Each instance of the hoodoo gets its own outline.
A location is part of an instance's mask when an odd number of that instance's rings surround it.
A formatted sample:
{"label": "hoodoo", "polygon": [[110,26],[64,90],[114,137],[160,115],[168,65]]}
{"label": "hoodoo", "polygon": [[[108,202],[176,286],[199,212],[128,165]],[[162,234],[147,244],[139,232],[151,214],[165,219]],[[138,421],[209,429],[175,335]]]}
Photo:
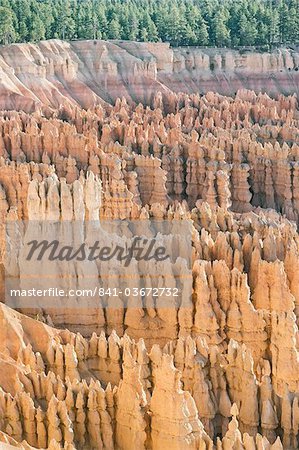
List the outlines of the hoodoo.
{"label": "hoodoo", "polygon": [[45,450],[292,450],[299,448],[299,109],[298,5],[296,1],[265,2],[261,0],[220,1],[198,0],[160,1],[56,0],[4,0],[0,2],[0,88],[0,449]]}

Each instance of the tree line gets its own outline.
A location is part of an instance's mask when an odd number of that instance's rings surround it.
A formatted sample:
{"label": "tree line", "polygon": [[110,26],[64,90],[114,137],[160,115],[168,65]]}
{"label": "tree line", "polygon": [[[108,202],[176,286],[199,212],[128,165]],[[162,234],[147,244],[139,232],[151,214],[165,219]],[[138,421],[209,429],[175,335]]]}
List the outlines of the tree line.
{"label": "tree line", "polygon": [[0,44],[16,42],[35,42],[45,39],[57,38],[69,40],[78,39],[117,39],[139,41],[166,41],[175,46],[195,45],[200,46],[269,46],[299,42],[299,0],[104,0],[0,0]]}

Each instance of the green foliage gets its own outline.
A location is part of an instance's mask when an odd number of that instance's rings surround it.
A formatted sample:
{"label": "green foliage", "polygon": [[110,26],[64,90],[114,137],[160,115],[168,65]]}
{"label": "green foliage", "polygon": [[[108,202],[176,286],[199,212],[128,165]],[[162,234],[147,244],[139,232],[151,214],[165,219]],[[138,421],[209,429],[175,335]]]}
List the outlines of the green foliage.
{"label": "green foliage", "polygon": [[14,14],[12,10],[6,6],[0,6],[0,41],[5,44],[12,42],[15,38],[16,36],[16,32],[14,26]]}
{"label": "green foliage", "polygon": [[217,47],[221,47],[230,45],[230,31],[227,24],[228,17],[224,8],[222,8],[217,11],[216,11],[214,16],[212,20],[213,38],[213,42]]}
{"label": "green foliage", "polygon": [[30,31],[29,36],[30,41],[34,41],[32,42],[39,41],[45,39],[45,28],[43,22],[39,16],[37,15],[33,15],[31,21],[31,27]]}
{"label": "green foliage", "polygon": [[120,39],[121,37],[121,27],[119,22],[117,18],[113,18],[110,22],[108,28],[108,39]]}
{"label": "green foliage", "polygon": [[299,43],[299,0],[130,0],[0,0],[0,43],[36,41],[53,38],[68,39],[117,39],[141,41],[167,41],[174,46],[187,45],[210,46],[263,46],[293,43]]}

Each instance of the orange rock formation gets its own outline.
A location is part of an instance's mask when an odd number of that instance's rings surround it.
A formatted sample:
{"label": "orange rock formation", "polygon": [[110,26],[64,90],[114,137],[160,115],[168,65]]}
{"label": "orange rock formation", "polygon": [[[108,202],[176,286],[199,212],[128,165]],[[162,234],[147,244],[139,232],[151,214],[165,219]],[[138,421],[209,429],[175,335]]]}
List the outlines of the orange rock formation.
{"label": "orange rock formation", "polygon": [[[197,450],[271,450],[298,448],[299,412],[299,351],[298,344],[299,292],[299,238],[297,228],[299,220],[299,113],[296,95],[272,97],[243,88],[233,97],[208,92],[204,95],[190,92],[218,90],[219,83],[227,94],[256,82],[269,90],[293,92],[297,77],[298,54],[287,50],[262,55],[199,49],[171,49],[165,44],[49,41],[34,45],[12,45],[0,49],[2,75],[0,125],[0,254],[2,285],[7,239],[4,223],[15,220],[73,220],[136,219],[146,228],[148,219],[189,220],[192,224],[192,304],[186,308],[183,300],[171,308],[165,308],[152,298],[144,307],[124,307],[120,298],[116,309],[94,307],[75,311],[59,308],[14,311],[6,305],[3,285],[0,309],[0,448],[42,449]],[[10,255],[20,279],[27,269],[21,258]],[[177,270],[183,273],[186,248],[182,239]],[[175,94],[181,87],[184,73],[189,94]],[[78,286],[89,272],[89,265],[85,274],[75,273]],[[157,268],[161,283],[167,267],[163,264]],[[177,245],[174,227],[167,244]],[[172,286],[176,281],[174,273],[166,282]],[[229,75],[227,86],[221,81],[226,71]],[[140,267],[136,261],[134,272],[137,279]],[[122,280],[117,278],[112,283],[121,287]],[[149,274],[146,279],[149,286],[154,283]],[[161,93],[153,95],[159,85]]]}

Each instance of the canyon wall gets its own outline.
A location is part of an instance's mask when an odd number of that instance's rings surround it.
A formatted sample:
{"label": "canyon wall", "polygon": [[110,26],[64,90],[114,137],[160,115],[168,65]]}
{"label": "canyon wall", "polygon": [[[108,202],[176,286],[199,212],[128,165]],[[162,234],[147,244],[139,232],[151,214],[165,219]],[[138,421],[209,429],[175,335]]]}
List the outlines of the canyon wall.
{"label": "canyon wall", "polygon": [[[269,54],[213,49],[172,49],[166,44],[90,41],[68,43],[54,40],[37,44],[17,44],[0,47],[0,437],[0,449],[97,450],[296,450],[299,445],[299,233],[299,153],[298,52],[282,49]],[[31,223],[39,220],[48,228],[50,223],[119,223],[126,244],[132,237],[125,225],[133,220],[145,235],[152,221],[166,221],[172,227],[158,238],[179,253],[172,272],[165,261],[155,265],[155,276],[134,257],[130,264],[135,288],[177,286],[179,275],[185,276],[190,262],[191,302],[187,303],[187,289],[179,299],[171,298],[167,308],[158,298],[140,296],[126,300],[119,294],[112,306],[90,302],[86,305],[78,293],[76,309],[68,307],[66,299],[45,307],[27,297],[27,306],[12,310],[6,290],[7,275],[24,284],[30,267],[19,250]],[[120,266],[108,266],[110,278],[103,279],[103,265],[86,263],[84,270],[73,264],[68,267],[77,288],[88,287],[95,281],[105,287],[123,287]],[[56,285],[67,285],[60,261],[52,261]],[[179,239],[177,223],[189,222],[191,233]],[[38,286],[43,284],[41,260],[34,275]],[[91,228],[95,238],[102,230]]]}
{"label": "canyon wall", "polygon": [[152,105],[155,94],[159,91],[166,97],[170,92],[203,93],[214,91],[224,95],[234,96],[239,89],[244,88],[273,95],[298,93],[299,85],[299,51],[288,49],[279,49],[269,53],[260,53],[253,51],[205,48],[171,48],[167,43],[146,43],[122,41],[79,41],[65,42],[57,40],[50,40],[34,44],[14,44],[0,47],[0,109],[20,110],[31,112],[38,107],[57,109],[62,104],[79,105],[86,108],[105,103],[113,104],[118,97],[123,97],[132,102]]}

